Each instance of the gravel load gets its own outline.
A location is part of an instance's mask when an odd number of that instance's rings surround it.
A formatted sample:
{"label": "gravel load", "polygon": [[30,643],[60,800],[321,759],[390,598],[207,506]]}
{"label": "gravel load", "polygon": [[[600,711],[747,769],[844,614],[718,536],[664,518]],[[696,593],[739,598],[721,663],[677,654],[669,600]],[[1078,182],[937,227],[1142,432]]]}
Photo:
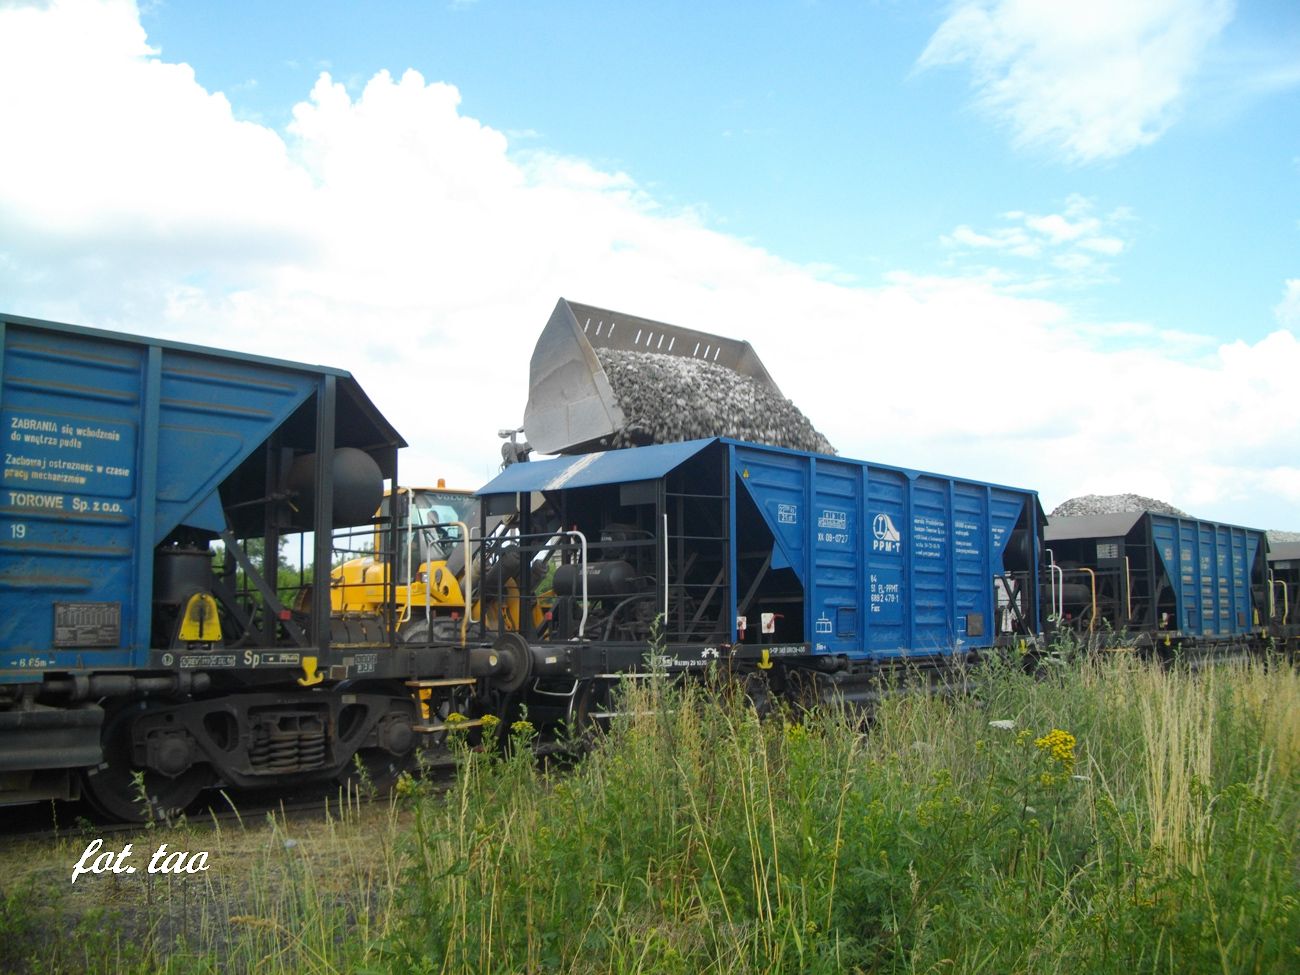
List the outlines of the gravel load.
{"label": "gravel load", "polygon": [[1266,533],[1268,540],[1273,543],[1300,543],[1300,532],[1276,530],[1268,530]]}
{"label": "gravel load", "polygon": [[1064,516],[1068,517],[1129,512],[1142,512],[1149,511],[1184,518],[1191,518],[1187,513],[1166,502],[1135,494],[1118,494],[1114,495],[1086,495],[1072,498],[1064,502],[1049,514],[1053,517]]}
{"label": "gravel load", "polygon": [[611,446],[620,447],[675,442],[719,436],[792,449],[827,454],[836,452],[792,402],[758,381],[712,362],[660,353],[606,349],[595,350],[626,419],[626,426]]}

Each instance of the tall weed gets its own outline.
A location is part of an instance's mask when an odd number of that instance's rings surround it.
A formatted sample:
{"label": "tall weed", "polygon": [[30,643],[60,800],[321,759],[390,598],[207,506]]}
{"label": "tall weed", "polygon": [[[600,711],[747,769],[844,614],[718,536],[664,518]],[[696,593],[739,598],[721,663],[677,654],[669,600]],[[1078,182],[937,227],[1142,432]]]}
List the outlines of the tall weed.
{"label": "tall weed", "polygon": [[1249,668],[1195,676],[1116,655],[1061,664],[1049,679],[1033,678],[1010,666],[969,674],[974,695],[895,695],[878,705],[870,723],[834,707],[761,719],[735,688],[673,684],[661,677],[624,688],[618,717],[583,761],[561,775],[535,766],[522,748],[503,756],[461,750],[458,788],[447,798],[425,800],[417,815],[413,859],[397,901],[410,906],[372,956],[387,969],[445,972],[834,972],[988,972],[1281,971],[1300,964],[1300,912],[1297,908],[1297,674]]}

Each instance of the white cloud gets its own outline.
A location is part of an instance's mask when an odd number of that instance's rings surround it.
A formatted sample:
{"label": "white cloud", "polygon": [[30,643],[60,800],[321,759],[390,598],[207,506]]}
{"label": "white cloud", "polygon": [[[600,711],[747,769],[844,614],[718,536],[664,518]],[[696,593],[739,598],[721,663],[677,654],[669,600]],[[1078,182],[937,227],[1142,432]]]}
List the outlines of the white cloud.
{"label": "white cloud", "polygon": [[[1300,366],[1300,349],[1290,331],[1218,349],[1198,337],[1157,331],[1143,323],[1081,323],[1063,304],[1009,293],[1024,280],[1002,273],[921,277],[898,270],[876,288],[849,287],[709,228],[696,214],[659,205],[632,177],[552,154],[514,152],[505,134],[461,113],[457,89],[415,75],[376,74],[355,96],[323,74],[282,133],[234,118],[225,99],[198,86],[191,70],[152,53],[130,2],[56,3],[47,9],[0,7],[0,125],[10,148],[0,155],[0,286],[8,311],[348,367],[413,446],[402,461],[407,479],[478,485],[497,467],[496,430],[521,420],[532,347],[558,296],[751,340],[782,388],[846,455],[1039,488],[1049,505],[1099,485],[1162,497],[1207,516],[1300,529],[1292,510],[1295,483],[1277,464],[1300,453],[1300,415],[1277,409]],[[1122,214],[1097,215],[1087,201],[1073,197],[1054,215],[1015,211],[995,230],[956,229],[954,247],[1070,261],[1123,249]]]}
{"label": "white cloud", "polygon": [[1206,50],[1232,18],[1233,0],[1093,0],[1087,3],[1061,3],[1054,0],[957,0],[917,61],[920,68],[969,63],[978,106],[1011,130],[1016,145],[1051,150],[1074,162],[1084,163],[1121,156],[1156,140],[1174,121],[1187,87]]}
{"label": "white cloud", "polygon": [[1104,258],[1117,258],[1128,245],[1120,231],[1133,219],[1128,208],[1116,208],[1102,218],[1096,215],[1093,201],[1075,193],[1067,198],[1061,213],[1041,214],[1013,211],[1001,214],[1005,225],[979,232],[964,223],[940,238],[941,242],[951,253],[956,264],[970,270],[972,256],[984,261],[994,254],[1030,262],[1043,261],[1056,273],[1044,273],[1037,265],[1023,271],[1005,263],[1001,268],[1003,287],[1038,290],[1060,284],[1083,285],[1104,279],[1112,264]]}
{"label": "white cloud", "polygon": [[1300,279],[1289,279],[1285,285],[1285,292],[1282,302],[1276,307],[1275,312],[1278,322],[1285,327],[1293,329],[1300,328]]}

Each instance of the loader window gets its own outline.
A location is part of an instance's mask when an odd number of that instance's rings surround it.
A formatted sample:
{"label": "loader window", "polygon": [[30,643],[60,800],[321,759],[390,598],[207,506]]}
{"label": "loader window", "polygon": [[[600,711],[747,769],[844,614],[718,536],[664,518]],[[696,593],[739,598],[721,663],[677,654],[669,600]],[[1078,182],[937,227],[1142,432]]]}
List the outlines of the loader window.
{"label": "loader window", "polygon": [[454,546],[461,542],[461,529],[449,522],[460,521],[468,524],[474,516],[472,510],[476,499],[471,495],[460,495],[445,493],[415,493],[410,510],[412,528],[429,527],[421,533],[428,548],[428,557],[437,560],[444,560],[449,557]]}

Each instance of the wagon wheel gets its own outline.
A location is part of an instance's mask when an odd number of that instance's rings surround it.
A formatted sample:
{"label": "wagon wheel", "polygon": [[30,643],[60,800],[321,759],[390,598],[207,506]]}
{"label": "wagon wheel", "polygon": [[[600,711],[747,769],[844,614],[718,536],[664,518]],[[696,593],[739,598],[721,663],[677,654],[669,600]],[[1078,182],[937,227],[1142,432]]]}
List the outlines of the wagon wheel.
{"label": "wagon wheel", "polygon": [[106,716],[102,734],[103,763],[83,773],[83,792],[90,804],[103,815],[123,822],[143,822],[175,816],[193,803],[201,791],[214,782],[213,770],[206,764],[195,764],[174,777],[134,764],[131,731],[134,722],[147,711],[142,702],[122,707]]}
{"label": "wagon wheel", "polygon": [[576,740],[583,741],[608,730],[613,713],[618,682],[606,679],[592,678],[584,681],[575,696],[570,711],[569,727]]}
{"label": "wagon wheel", "polygon": [[[381,719],[379,727],[380,746],[359,747],[335,778],[339,785],[361,792],[372,791],[382,797],[390,792],[404,773],[414,772],[418,766],[417,736],[410,727],[419,719],[414,699],[407,699],[402,706],[390,709]],[[383,692],[395,698],[406,698],[408,690],[399,683],[387,682],[369,684],[359,683],[340,684],[340,691],[352,687],[372,693]],[[382,729],[386,727],[390,730],[386,735]]]}

